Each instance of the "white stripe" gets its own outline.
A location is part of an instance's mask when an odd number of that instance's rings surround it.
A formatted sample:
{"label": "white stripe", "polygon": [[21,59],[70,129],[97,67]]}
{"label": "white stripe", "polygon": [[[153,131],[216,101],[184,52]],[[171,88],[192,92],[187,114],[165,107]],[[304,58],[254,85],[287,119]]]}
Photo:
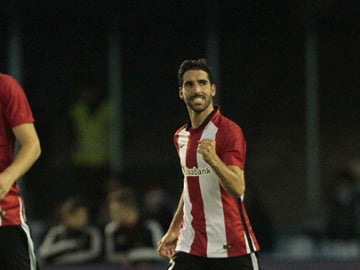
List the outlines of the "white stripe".
{"label": "white stripe", "polygon": [[186,181],[184,181],[184,189],[183,193],[184,205],[184,213],[183,217],[184,221],[179,238],[179,240],[177,244],[176,251],[183,251],[189,253],[191,248],[191,246],[195,237],[195,231],[194,231],[192,226],[191,225],[193,219],[191,213],[192,208],[192,204],[190,202],[187,185]]}
{"label": "white stripe", "polygon": [[25,223],[26,222],[25,211],[22,198],[20,196],[18,197],[19,203],[19,214],[21,222],[21,223]]}
{"label": "white stripe", "polygon": [[250,237],[251,241],[253,249],[253,250],[257,250],[256,247],[255,242],[254,244],[254,240],[251,234]]}
{"label": "white stripe", "polygon": [[30,268],[31,270],[35,270],[37,269],[36,265],[36,259],[34,246],[33,241],[31,237],[30,229],[28,225],[26,224],[26,220],[25,211],[22,198],[19,195],[19,198],[18,196],[20,208],[19,206],[19,213],[21,221],[21,226],[25,233],[27,237],[28,251],[28,253],[30,261]]}
{"label": "white stripe", "polygon": [[243,233],[245,241],[246,248],[246,252],[249,253],[251,252],[250,246],[250,242],[249,244],[247,236],[245,230],[245,229],[244,227],[244,232]]}
{"label": "white stripe", "polygon": [[168,270],[173,270],[175,266],[175,262],[172,258],[169,263],[169,267]]}
{"label": "white stripe", "polygon": [[253,270],[259,270],[259,267],[257,258],[255,254],[253,253],[250,254],[253,268]]}
{"label": "white stripe", "polygon": [[[184,222],[179,239],[177,243],[176,251],[190,252],[191,245],[195,236],[195,233],[191,225],[192,219],[191,212],[192,206],[189,199],[188,188],[186,180],[186,176],[184,176],[184,187],[183,191],[184,205]],[[184,128],[179,134],[178,141],[180,161],[182,162],[181,165],[183,173],[186,167],[185,161],[186,163],[186,155],[189,137],[190,133]]]}
{"label": "white stripe", "polygon": [[26,223],[22,223],[24,224],[21,224],[21,227],[24,231],[27,237],[28,250],[30,262],[30,269],[32,270],[36,270],[36,259],[35,255],[33,242],[30,234],[30,230],[27,224]]}
{"label": "white stripe", "polygon": [[[218,257],[227,257],[227,250],[222,247],[227,243],[225,223],[224,220],[225,220],[221,196],[220,184],[219,183],[218,178],[215,173],[204,160],[201,154],[197,154],[198,168],[202,168],[209,167],[212,173],[209,175],[200,176],[200,188],[204,203],[204,208],[208,243],[207,252],[207,256],[215,258]],[[207,138],[208,139],[215,139],[218,128],[210,121],[203,132],[201,139]]]}
{"label": "white stripe", "polygon": [[200,177],[200,187],[204,202],[204,209],[206,225],[207,239],[208,239],[207,256],[210,257],[227,257],[227,250],[222,247],[227,243],[226,238],[226,233],[224,219],[224,214],[222,206],[221,195],[218,182],[213,182],[209,183],[209,178],[204,177]]}
{"label": "white stripe", "polygon": [[185,170],[186,166],[185,161],[186,163],[186,155],[188,144],[190,133],[184,129],[179,133],[178,141],[177,141],[179,149],[179,154],[181,165],[184,174],[185,176]]}

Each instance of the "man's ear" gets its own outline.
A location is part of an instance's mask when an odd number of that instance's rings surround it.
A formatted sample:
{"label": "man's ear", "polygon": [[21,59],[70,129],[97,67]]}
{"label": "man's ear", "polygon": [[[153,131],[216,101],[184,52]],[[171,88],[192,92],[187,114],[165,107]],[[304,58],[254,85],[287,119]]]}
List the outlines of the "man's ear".
{"label": "man's ear", "polygon": [[212,96],[215,96],[216,94],[216,85],[214,84],[213,83],[211,87],[212,89]]}
{"label": "man's ear", "polygon": [[180,99],[184,100],[182,99],[184,99],[183,94],[182,88],[179,88],[179,95]]}

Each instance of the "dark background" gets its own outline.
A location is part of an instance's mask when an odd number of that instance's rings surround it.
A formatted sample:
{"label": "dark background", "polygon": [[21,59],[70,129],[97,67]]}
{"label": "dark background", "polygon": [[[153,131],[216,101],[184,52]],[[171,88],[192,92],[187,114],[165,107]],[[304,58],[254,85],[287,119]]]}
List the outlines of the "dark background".
{"label": "dark background", "polygon": [[[177,94],[177,68],[184,59],[206,57],[207,12],[210,1],[69,1],[63,0],[39,1],[3,1],[0,8],[1,72],[7,72],[7,44],[9,24],[13,11],[11,7],[15,2],[20,13],[23,48],[23,84],[32,105],[43,150],[41,158],[28,174],[25,189],[28,196],[29,219],[46,219],[53,206],[52,200],[59,195],[57,188],[66,183],[68,163],[69,143],[63,127],[67,125],[67,113],[74,96],[73,80],[80,73],[93,74],[106,88],[108,77],[108,27],[111,20],[117,19],[121,36],[122,98],[124,123],[123,136],[123,180],[133,183],[139,190],[153,181],[161,183],[177,198],[182,185],[182,178],[172,139],[173,132],[187,120],[187,113]],[[240,124],[247,138],[248,148],[246,176],[249,183],[257,189],[259,199],[269,213],[278,233],[301,230],[309,221],[306,206],[307,196],[305,142],[305,53],[304,49],[306,1],[251,1],[219,1],[216,20],[219,33],[219,101],[223,113]],[[321,201],[326,197],[326,191],[335,171],[360,157],[359,133],[360,69],[360,2],[355,1],[315,0],[318,23],[317,31],[319,66],[320,165]]]}

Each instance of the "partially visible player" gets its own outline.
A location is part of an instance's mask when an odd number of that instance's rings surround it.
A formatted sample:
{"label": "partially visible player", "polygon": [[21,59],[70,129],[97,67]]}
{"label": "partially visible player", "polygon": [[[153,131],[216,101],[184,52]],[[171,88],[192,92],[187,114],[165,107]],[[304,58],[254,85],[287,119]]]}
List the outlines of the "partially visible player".
{"label": "partially visible player", "polygon": [[258,270],[257,252],[259,247],[246,212],[243,200],[245,188],[244,168],[245,164],[246,144],[242,130],[238,125],[221,114],[219,107],[213,105],[213,97],[216,93],[216,86],[213,80],[213,74],[205,59],[198,60],[186,60],[181,64],[178,72],[179,90],[179,98],[184,101],[188,111],[190,121],[177,130],[174,136],[174,143],[179,155],[184,178],[184,188],[178,206],[168,230],[158,245],[158,253],[162,256],[170,259],[169,270]]}
{"label": "partially visible player", "polygon": [[[22,88],[14,78],[6,74],[0,73],[0,268],[5,270],[33,270],[37,269],[37,265],[34,253],[34,248],[25,216],[24,208],[24,203],[20,195],[19,187],[17,180],[27,172],[39,157],[41,152],[40,143],[34,125],[34,118],[27,98]],[[19,150],[15,154],[15,143],[17,140],[19,144]]]}

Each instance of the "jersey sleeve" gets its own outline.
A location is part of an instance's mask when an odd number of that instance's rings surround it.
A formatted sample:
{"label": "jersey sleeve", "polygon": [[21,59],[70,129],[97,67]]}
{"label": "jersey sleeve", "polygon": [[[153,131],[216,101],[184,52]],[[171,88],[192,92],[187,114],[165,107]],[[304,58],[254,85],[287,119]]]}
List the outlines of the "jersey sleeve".
{"label": "jersey sleeve", "polygon": [[232,124],[227,127],[227,128],[223,130],[222,134],[223,138],[223,144],[221,152],[221,158],[224,163],[228,166],[234,165],[239,167],[244,170],[245,166],[246,152],[246,141],[243,132],[239,126]]}
{"label": "jersey sleeve", "polygon": [[179,145],[178,141],[179,137],[179,133],[186,128],[186,125],[181,126],[177,131],[176,129],[176,131],[173,135],[173,142],[177,152],[179,151]]}
{"label": "jersey sleeve", "polygon": [[26,123],[34,123],[34,118],[28,100],[25,93],[23,89],[20,85],[13,77],[6,75],[2,75],[1,82],[1,95],[2,105],[5,112],[5,119],[10,127],[14,127]]}

